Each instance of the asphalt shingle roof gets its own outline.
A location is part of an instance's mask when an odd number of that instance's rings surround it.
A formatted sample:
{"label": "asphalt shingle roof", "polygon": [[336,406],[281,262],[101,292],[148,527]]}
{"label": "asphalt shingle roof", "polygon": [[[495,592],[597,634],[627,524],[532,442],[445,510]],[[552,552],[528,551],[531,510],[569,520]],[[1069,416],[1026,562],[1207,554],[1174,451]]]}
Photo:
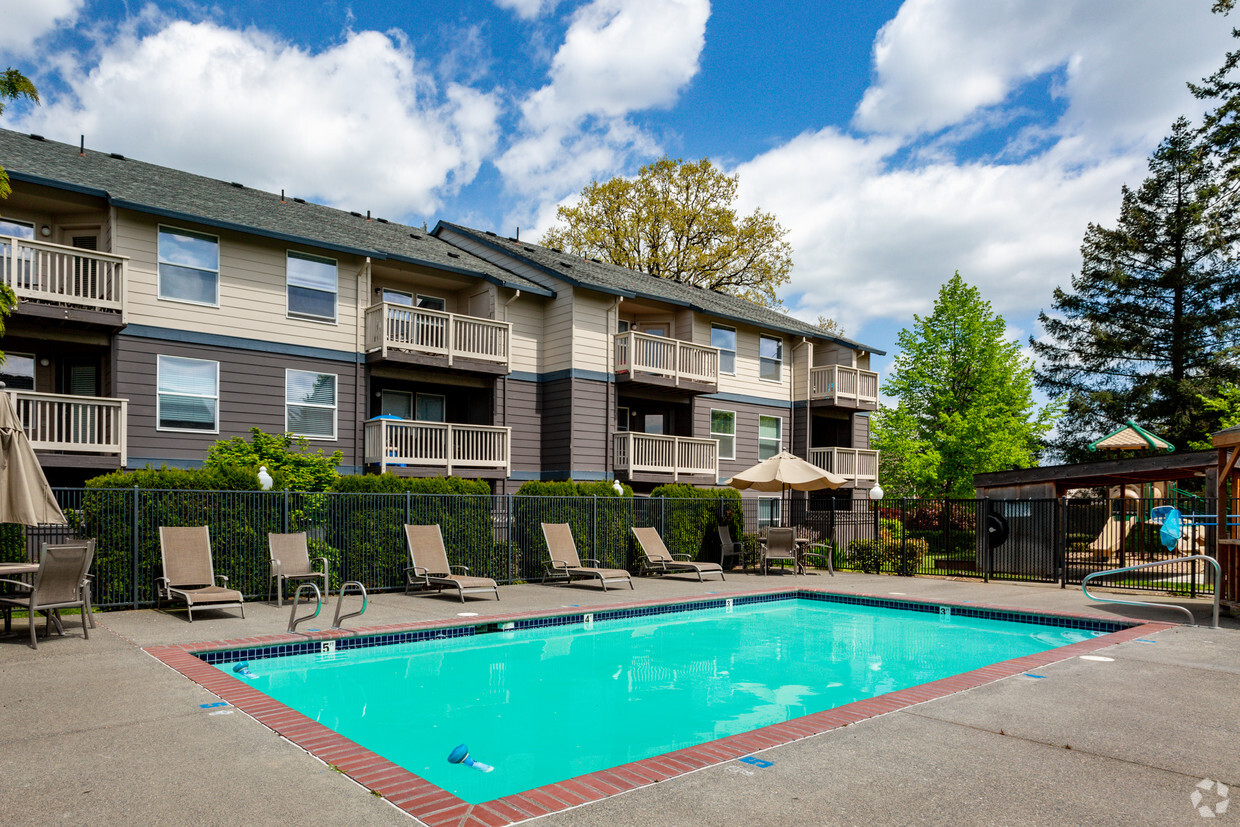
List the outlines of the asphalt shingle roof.
{"label": "asphalt shingle roof", "polygon": [[767,308],[728,294],[685,284],[548,248],[440,220],[433,231],[437,233],[441,226],[456,231],[523,261],[561,280],[613,294],[646,298],[690,308],[712,317],[736,321],[793,335],[832,341],[850,348],[883,355],[885,351],[843,337],[826,334],[816,326],[779,311]]}
{"label": "asphalt shingle roof", "polygon": [[392,259],[480,277],[498,284],[540,295],[554,295],[548,289],[447,244],[423,229],[303,201],[279,195],[91,149],[79,155],[79,147],[0,129],[0,163],[12,179],[84,192],[106,198],[117,207],[235,230],[378,259]]}

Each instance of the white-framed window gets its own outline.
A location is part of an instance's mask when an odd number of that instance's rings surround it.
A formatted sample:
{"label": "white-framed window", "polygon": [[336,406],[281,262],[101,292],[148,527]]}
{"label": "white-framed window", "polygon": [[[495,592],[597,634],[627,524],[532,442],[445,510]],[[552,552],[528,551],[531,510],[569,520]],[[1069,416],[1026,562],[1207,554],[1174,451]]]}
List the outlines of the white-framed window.
{"label": "white-framed window", "polygon": [[388,288],[383,288],[381,297],[383,302],[410,307],[414,306],[414,301],[413,294],[405,291],[396,290]]}
{"label": "white-framed window", "polygon": [[337,374],[286,369],[286,417],[285,430],[290,433],[314,439],[336,440]]}
{"label": "white-framed window", "polygon": [[617,325],[617,332],[621,334],[629,332],[631,325],[629,321],[624,319],[619,319]]}
{"label": "white-framed window", "polygon": [[337,262],[333,260],[288,250],[286,269],[287,293],[287,311],[289,316],[324,321],[335,322],[337,318],[338,273]]}
{"label": "white-framed window", "polygon": [[627,432],[630,428],[630,409],[627,407],[617,407],[616,426],[618,432]]}
{"label": "white-framed window", "polygon": [[446,422],[446,397],[440,394],[417,393],[415,401],[415,420],[429,422]]}
{"label": "white-framed window", "polygon": [[446,311],[446,302],[444,298],[418,294],[416,297],[416,307],[436,311]]}
{"label": "white-framed window", "polygon": [[758,528],[775,527],[781,526],[781,499],[777,497],[762,497],[758,499]]}
{"label": "white-framed window", "polygon": [[782,381],[782,339],[768,336],[760,336],[760,346],[759,350],[760,362],[760,379],[777,382]]}
{"label": "white-framed window", "polygon": [[11,352],[4,352],[0,366],[0,379],[4,384],[6,390],[35,390],[35,355]]}
{"label": "white-framed window", "polygon": [[158,299],[179,301],[219,307],[219,240],[217,236],[161,225],[158,229]]}
{"label": "white-framed window", "polygon": [[711,409],[710,414],[710,436],[718,441],[719,447],[719,459],[725,459],[730,460],[735,459],[735,435],[736,415],[734,411],[719,410]]}
{"label": "white-framed window", "polygon": [[413,401],[411,392],[387,390],[382,390],[380,400],[380,414],[397,417],[404,420],[413,420]]}
{"label": "white-framed window", "polygon": [[157,359],[157,430],[218,433],[219,362],[215,361],[173,356],[159,355]]}
{"label": "white-framed window", "polygon": [[720,350],[719,361],[719,373],[734,375],[736,371],[735,365],[736,359],[737,331],[733,328],[712,324],[711,329],[711,345]]}
{"label": "white-framed window", "polygon": [[782,451],[782,427],[783,421],[782,417],[759,415],[758,447],[758,460],[764,460]]}
{"label": "white-framed window", "polygon": [[25,239],[34,240],[34,224],[27,222],[0,218],[0,235],[10,236]]}

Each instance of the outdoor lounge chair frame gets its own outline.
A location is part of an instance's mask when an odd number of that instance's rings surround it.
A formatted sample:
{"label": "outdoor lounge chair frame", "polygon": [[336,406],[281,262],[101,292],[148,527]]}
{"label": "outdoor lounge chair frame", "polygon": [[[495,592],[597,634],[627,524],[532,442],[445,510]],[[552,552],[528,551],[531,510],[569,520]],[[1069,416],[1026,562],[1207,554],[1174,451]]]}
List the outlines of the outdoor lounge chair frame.
{"label": "outdoor lounge chair frame", "polygon": [[[270,579],[275,581],[277,607],[282,607],[283,581],[322,581],[322,596],[329,595],[329,583],[328,562],[326,557],[309,558],[309,551],[305,532],[288,533],[269,533],[270,567]],[[321,568],[318,572],[312,568],[315,563]]]}
{"label": "outdoor lounge chair frame", "polygon": [[699,581],[703,583],[705,573],[718,574],[721,580],[726,580],[722,567],[718,564],[709,562],[693,562],[691,555],[684,553],[673,554],[667,548],[655,527],[633,527],[632,531],[642,552],[641,565],[643,572],[662,574],[695,573]]}
{"label": "outdoor lounge chair frame", "polygon": [[492,592],[496,599],[500,599],[496,582],[492,578],[469,576],[468,566],[449,564],[440,525],[406,525],[404,526],[411,565],[406,568],[406,593],[414,586],[437,589],[456,589],[461,603],[465,603],[465,594]]}
{"label": "outdoor lounge chair frame", "polygon": [[568,585],[572,583],[574,577],[585,579],[598,579],[601,587],[606,592],[608,582],[626,582],[634,589],[631,574],[626,570],[601,568],[600,561],[594,558],[587,558],[585,562],[594,563],[594,566],[583,566],[575,545],[570,526],[565,524],[542,523],[541,527],[546,541],[549,556],[544,575],[544,583],[549,576],[557,579],[562,575],[566,577]]}
{"label": "outdoor lounge chair frame", "polygon": [[6,628],[13,608],[25,609],[28,613],[31,648],[37,649],[37,612],[44,611],[47,615],[46,635],[50,633],[55,613],[57,630],[63,635],[63,627],[57,614],[60,608],[79,608],[84,638],[89,639],[88,619],[89,599],[86,585],[88,572],[93,558],[94,542],[89,541],[59,545],[44,545],[40,557],[39,568],[30,583],[14,580],[0,579],[0,583],[15,587],[19,592],[0,598],[0,608],[4,608]]}
{"label": "outdoor lounge chair frame", "polygon": [[244,619],[243,597],[240,592],[226,587],[229,578],[214,573],[208,526],[186,527],[160,526],[160,547],[163,575],[157,578],[157,603],[180,600],[187,604],[189,622],[193,621],[194,607],[216,609],[237,607]]}

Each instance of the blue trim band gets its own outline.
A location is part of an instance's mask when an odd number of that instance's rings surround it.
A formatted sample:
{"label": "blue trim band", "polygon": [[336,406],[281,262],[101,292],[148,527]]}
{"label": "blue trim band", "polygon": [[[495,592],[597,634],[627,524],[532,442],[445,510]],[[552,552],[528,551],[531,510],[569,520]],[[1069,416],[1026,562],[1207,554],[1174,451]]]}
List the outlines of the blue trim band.
{"label": "blue trim band", "polygon": [[226,335],[134,324],[129,324],[117,337],[132,337],[220,347],[257,352],[272,353],[353,364],[364,363],[364,355],[355,353],[286,343],[261,341]]}

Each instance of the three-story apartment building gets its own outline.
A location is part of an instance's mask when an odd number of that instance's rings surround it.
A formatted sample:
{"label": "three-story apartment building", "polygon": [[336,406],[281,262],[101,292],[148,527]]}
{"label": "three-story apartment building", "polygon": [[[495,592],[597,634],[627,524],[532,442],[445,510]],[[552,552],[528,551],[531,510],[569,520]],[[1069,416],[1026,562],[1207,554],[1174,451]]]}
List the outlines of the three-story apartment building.
{"label": "three-story apartment building", "polygon": [[711,485],[783,448],[846,476],[855,492],[874,484],[878,455],[869,448],[868,414],[877,404],[877,375],[868,368],[871,348],[734,297],[653,277],[443,221],[431,231],[27,135],[0,130],[0,158],[12,181],[13,195],[0,204],[0,277],[20,298],[4,339],[3,379],[53,483],[71,484],[111,468],[199,464],[212,442],[258,428],[307,436],[314,448],[343,451],[342,471],[480,477],[509,492],[529,479],[625,479],[640,491],[669,480]]}

